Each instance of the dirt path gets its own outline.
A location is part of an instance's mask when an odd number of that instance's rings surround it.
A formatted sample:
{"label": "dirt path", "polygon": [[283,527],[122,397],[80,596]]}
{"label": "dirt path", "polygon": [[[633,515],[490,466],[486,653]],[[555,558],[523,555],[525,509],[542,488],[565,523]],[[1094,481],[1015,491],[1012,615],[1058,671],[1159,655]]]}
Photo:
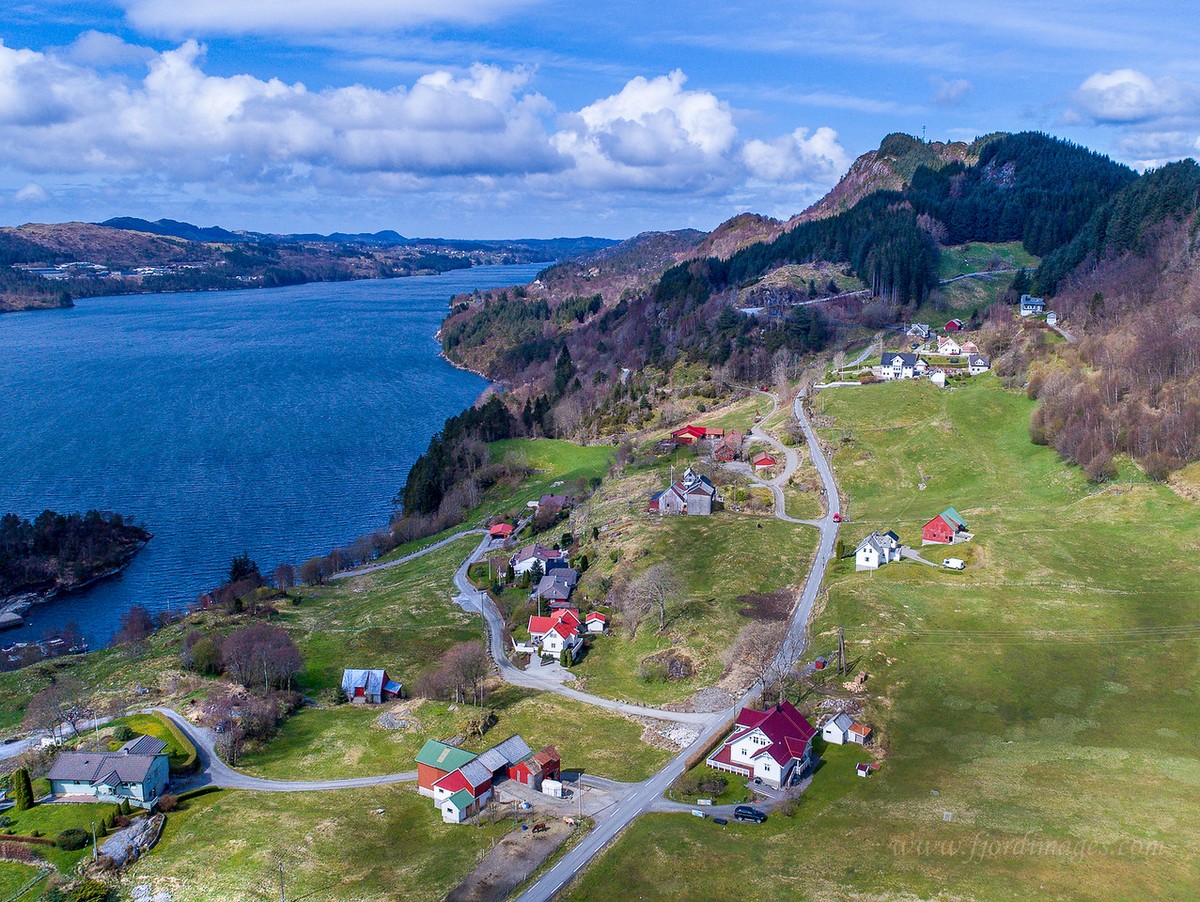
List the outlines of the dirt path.
{"label": "dirt path", "polygon": [[[476,868],[471,871],[458,886],[447,895],[446,902],[501,902],[517,886],[529,877],[569,836],[573,828],[561,820],[548,818],[543,820],[532,819],[529,831],[515,830],[504,837]],[[532,827],[544,823],[548,829],[535,834]]]}

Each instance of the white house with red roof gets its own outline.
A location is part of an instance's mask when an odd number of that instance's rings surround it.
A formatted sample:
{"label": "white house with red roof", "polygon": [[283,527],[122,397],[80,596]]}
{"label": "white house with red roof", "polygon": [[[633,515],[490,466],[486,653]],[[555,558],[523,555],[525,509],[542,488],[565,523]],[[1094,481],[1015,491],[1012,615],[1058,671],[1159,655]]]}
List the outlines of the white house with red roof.
{"label": "white house with red roof", "polygon": [[531,616],[529,622],[530,644],[540,647],[540,653],[544,655],[560,656],[564,649],[569,649],[573,660],[578,657],[583,645],[583,637],[581,629],[583,623],[576,608],[563,608],[554,611],[548,616]]}
{"label": "white house with red roof", "polygon": [[713,768],[751,778],[761,778],[764,784],[778,788],[786,785],[793,775],[803,772],[812,761],[811,745],[817,729],[787,701],[762,712],[743,707],[732,733],[706,761]]}
{"label": "white house with red roof", "polygon": [[608,617],[604,614],[596,611],[592,611],[587,614],[585,618],[585,624],[587,632],[596,633],[602,633],[606,631]]}

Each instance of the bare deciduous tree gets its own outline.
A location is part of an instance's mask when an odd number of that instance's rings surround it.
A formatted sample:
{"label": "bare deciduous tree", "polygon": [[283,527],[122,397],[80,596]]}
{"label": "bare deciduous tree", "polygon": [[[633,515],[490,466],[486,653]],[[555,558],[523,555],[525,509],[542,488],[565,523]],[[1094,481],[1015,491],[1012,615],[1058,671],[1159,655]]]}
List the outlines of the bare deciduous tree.
{"label": "bare deciduous tree", "polygon": [[659,633],[665,629],[669,613],[673,614],[684,593],[683,583],[668,562],[661,562],[653,565],[632,581],[626,592],[626,608],[640,612],[639,620],[646,615],[657,615]]}

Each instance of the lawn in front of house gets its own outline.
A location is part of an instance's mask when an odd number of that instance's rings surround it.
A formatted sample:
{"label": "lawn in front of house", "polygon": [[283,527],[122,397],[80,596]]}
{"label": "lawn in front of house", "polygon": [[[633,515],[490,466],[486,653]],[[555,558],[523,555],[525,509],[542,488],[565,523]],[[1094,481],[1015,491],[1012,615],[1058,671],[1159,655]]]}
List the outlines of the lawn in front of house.
{"label": "lawn in front of house", "polygon": [[[55,803],[50,804],[39,804],[26,811],[9,810],[0,815],[8,818],[10,822],[6,830],[12,830],[15,835],[31,836],[38,831],[42,837],[52,840],[63,830],[74,828],[90,831],[90,822],[98,822],[116,811],[115,803]],[[86,854],[91,855],[91,841],[83,850],[69,851],[46,845],[35,844],[31,847],[41,856],[60,870],[68,870]],[[0,842],[5,837],[0,834]]]}
{"label": "lawn in front of house", "polygon": [[482,827],[444,824],[432,801],[406,786],[382,786],[373,788],[307,793],[262,793],[226,790],[187,800],[180,811],[169,816],[164,834],[156,848],[133,866],[127,879],[131,885],[149,883],[157,890],[169,890],[175,902],[209,902],[278,896],[281,864],[288,897],[349,900],[398,899],[440,901],[490,848],[492,842],[513,827],[511,822]]}
{"label": "lawn in front of house", "polygon": [[[649,875],[673,855],[695,862],[669,898],[732,893],[734,877],[755,867],[757,899],[934,897],[1042,899],[1195,898],[1200,891],[1200,826],[1188,813],[1200,805],[1200,755],[1191,741],[1200,712],[1198,514],[1194,504],[1139,478],[1098,487],[1027,436],[1031,402],[987,375],[951,391],[916,382],[822,392],[833,424],[822,436],[836,448],[833,462],[855,518],[841,530],[848,550],[871,529],[892,529],[920,550],[920,525],[952,504],[965,518],[976,538],[952,550],[969,564],[961,574],[906,561],[858,574],[849,558],[831,566],[828,598],[814,621],[807,658],[832,652],[843,626],[852,673],[867,671],[866,691],[852,694],[832,674],[799,701],[811,713],[822,697],[854,698],[863,708],[859,718],[875,729],[881,771],[867,780],[854,777],[853,764],[871,753],[856,747],[830,748],[794,820],[772,817],[761,831],[716,834],[705,824],[661,816],[636,822],[585,877],[574,899],[601,885],[623,897],[667,898]],[[927,546],[926,557],[941,562],[946,546]]]}
{"label": "lawn in front of house", "polygon": [[[0,861],[0,899],[15,899],[17,893],[39,874],[40,868],[16,862]],[[35,898],[37,893],[32,893]]]}

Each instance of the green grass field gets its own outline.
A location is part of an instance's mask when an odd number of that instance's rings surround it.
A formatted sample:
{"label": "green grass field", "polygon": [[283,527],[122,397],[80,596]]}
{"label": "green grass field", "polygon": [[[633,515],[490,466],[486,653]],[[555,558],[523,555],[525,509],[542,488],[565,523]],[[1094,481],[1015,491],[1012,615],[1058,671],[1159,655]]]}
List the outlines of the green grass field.
{"label": "green grass field", "polygon": [[[44,838],[54,839],[60,831],[70,828],[89,829],[89,824],[115,812],[116,805],[110,803],[104,804],[92,803],[88,804],[39,804],[26,811],[11,809],[3,813],[10,821],[9,828],[17,835],[31,836],[38,830]],[[84,850],[68,851],[55,847],[40,845],[33,846],[35,852],[60,870],[69,870],[86,854],[91,855],[90,843]]]}
{"label": "green grass field", "polygon": [[[749,898],[1190,899],[1200,894],[1199,825],[1190,814],[1200,802],[1200,761],[1195,744],[1200,674],[1196,624],[1200,624],[1198,511],[1165,487],[1137,481],[1096,488],[1052,452],[1028,442],[1030,402],[985,375],[952,392],[913,382],[825,392],[839,481],[850,496],[854,522],[842,530],[848,547],[871,528],[891,528],[918,547],[920,525],[951,503],[963,514],[977,538],[953,552],[970,563],[966,572],[954,573],[905,562],[860,575],[847,560],[830,569],[828,597],[814,624],[809,656],[831,651],[838,626],[845,626],[852,667],[869,671],[862,718],[876,729],[883,769],[868,781],[852,776],[854,749],[830,751],[794,821],[773,817],[764,830],[720,833],[693,818],[661,816],[637,822],[585,878],[573,898],[585,899],[600,886],[640,899],[719,897],[752,867],[761,876]],[[695,864],[668,886],[658,881],[656,862],[683,858]],[[939,561],[946,553],[935,545],[928,556]]]}
{"label": "green grass field", "polygon": [[[0,861],[0,899],[7,900],[15,898],[17,893],[31,881],[39,872],[39,868],[14,862]],[[36,897],[37,891],[31,894]]]}
{"label": "green grass field", "polygon": [[1003,243],[969,242],[961,245],[944,248],[939,256],[939,277],[943,279],[966,273],[1009,267],[1015,269],[1024,268],[1030,270],[1035,269],[1041,260],[1026,251],[1020,241]]}
{"label": "green grass field", "polygon": [[[679,616],[660,634],[657,622],[644,622],[632,640],[621,628],[601,638],[574,669],[590,693],[653,704],[682,700],[698,688],[716,683],[725,668],[720,657],[749,619],[739,613],[738,596],[802,585],[817,537],[813,529],[763,517],[742,516],[726,511],[710,517],[642,517],[623,527],[619,546],[629,550],[616,563],[606,560],[587,574],[594,579],[625,566],[635,573],[658,561],[671,561],[686,590]],[[695,677],[674,683],[641,681],[637,672],[642,658],[672,648],[688,656],[695,666]]]}
{"label": "green grass field", "polygon": [[299,605],[281,607],[280,615],[272,620],[290,631],[304,656],[306,666],[300,680],[303,691],[311,693],[338,687],[344,667],[386,668],[392,677],[410,685],[421,670],[439,657],[451,644],[480,636],[478,622],[453,605],[453,574],[464,558],[479,544],[478,536],[468,536],[398,567],[336,582],[313,590],[304,590],[304,599]]}
{"label": "green grass field", "polygon": [[160,844],[132,868],[127,884],[150,883],[158,890],[168,889],[176,902],[278,898],[280,863],[283,867],[288,898],[336,899],[351,902],[382,899],[439,900],[456,885],[497,838],[513,826],[466,827],[443,824],[431,800],[419,796],[413,788],[389,786],[321,793],[259,793],[223,791],[187,801],[185,809],[170,816]]}
{"label": "green grass field", "polygon": [[[381,714],[394,706],[341,706],[330,709],[304,709],[288,720],[275,740],[239,761],[239,768],[256,775],[274,779],[337,779],[413,770],[415,755],[427,738],[445,739],[460,734],[462,721],[473,708],[459,704],[453,712],[447,703],[434,701],[404,703],[405,717],[414,724],[405,730],[387,730],[377,722]],[[463,746],[480,752],[514,733],[520,733],[535,750],[553,743],[561,754],[565,770],[582,770],[622,781],[643,780],[666,762],[669,753],[641,742],[642,726],[622,716],[592,707],[573,704],[549,694],[532,693],[506,686],[492,693],[486,705],[497,714],[497,722],[484,737],[467,739]]]}
{"label": "green grass field", "polygon": [[[535,473],[517,489],[494,493],[482,505],[486,512],[508,511],[519,507],[523,508],[526,502],[536,500],[544,493],[572,494],[571,483],[581,479],[588,480],[603,476],[607,471],[613,452],[612,446],[582,446],[568,441],[549,439],[509,439],[490,443],[489,448],[493,461],[502,461],[511,455],[523,460]],[[563,486],[554,486],[561,481]]]}

